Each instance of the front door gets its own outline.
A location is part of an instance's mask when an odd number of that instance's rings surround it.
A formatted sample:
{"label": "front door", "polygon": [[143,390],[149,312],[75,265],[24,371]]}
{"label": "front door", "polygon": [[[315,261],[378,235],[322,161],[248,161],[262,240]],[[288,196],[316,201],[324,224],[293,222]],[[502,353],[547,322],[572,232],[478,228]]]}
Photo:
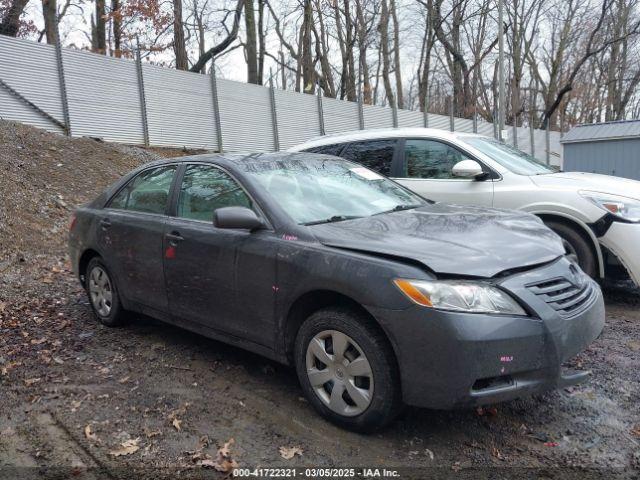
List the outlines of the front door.
{"label": "front door", "polygon": [[132,179],[110,200],[100,219],[98,242],[110,269],[115,276],[121,295],[128,300],[152,309],[161,314],[167,312],[167,299],[165,289],[162,256],[163,238],[169,194],[177,167],[173,164],[145,170]]}
{"label": "front door", "polygon": [[492,206],[493,202],[494,186],[490,176],[482,180],[456,178],[452,174],[452,168],[458,162],[469,159],[467,155],[453,146],[439,140],[423,139],[406,139],[404,146],[404,152],[400,178],[396,178],[398,182],[426,198],[436,201],[450,203]]}
{"label": "front door", "polygon": [[268,345],[272,343],[273,327],[272,323],[275,275],[275,249],[266,246],[272,234],[268,231],[250,232],[246,230],[224,229],[215,228],[212,221],[214,211],[219,208],[231,206],[255,207],[252,200],[236,180],[220,168],[209,164],[192,164],[187,166],[180,184],[175,217],[169,219],[165,227],[164,256],[165,273],[171,314],[175,320],[193,322],[212,329]]}

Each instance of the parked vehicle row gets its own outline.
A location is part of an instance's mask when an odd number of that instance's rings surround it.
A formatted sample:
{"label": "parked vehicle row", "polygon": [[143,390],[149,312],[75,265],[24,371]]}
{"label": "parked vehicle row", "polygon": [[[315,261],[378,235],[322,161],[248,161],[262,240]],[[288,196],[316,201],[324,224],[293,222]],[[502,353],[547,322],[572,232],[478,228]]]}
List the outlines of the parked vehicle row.
{"label": "parked vehicle row", "polygon": [[[393,181],[380,173],[402,178],[404,172],[429,172],[439,168],[444,174],[464,179],[467,192],[489,191],[486,205],[499,205],[500,188],[508,188],[512,173],[537,186],[531,176],[514,173],[483,152],[484,146],[469,147],[465,158],[452,141],[440,143],[454,149],[445,155],[455,175],[436,163],[429,165],[430,156],[408,137],[380,139],[385,146],[373,151],[355,141],[339,142],[332,153],[346,156],[353,148],[358,153],[357,162],[312,152],[240,155],[204,155],[152,162],[131,172],[90,203],[78,209],[71,224],[69,246],[72,265],[88,295],[96,317],[107,326],[121,325],[131,312],[142,313],[261,354],[295,368],[306,398],[323,416],[344,427],[365,432],[388,424],[406,404],[434,408],[472,407],[585,381],[589,373],[568,370],[563,365],[598,336],[604,326],[604,305],[599,285],[576,264],[574,253],[585,264],[579,249],[572,250],[536,216],[527,212],[432,202],[411,180]],[[615,228],[626,213],[611,213],[607,233]],[[455,185],[457,179],[435,179]],[[391,163],[385,159],[391,145]],[[601,209],[590,199],[593,211]]]}

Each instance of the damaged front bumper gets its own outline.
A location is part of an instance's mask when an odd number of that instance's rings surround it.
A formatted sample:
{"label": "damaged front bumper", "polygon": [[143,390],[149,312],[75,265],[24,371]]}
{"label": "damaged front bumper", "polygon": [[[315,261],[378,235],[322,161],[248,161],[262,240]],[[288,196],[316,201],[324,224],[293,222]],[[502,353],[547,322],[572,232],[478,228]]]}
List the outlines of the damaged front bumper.
{"label": "damaged front bumper", "polygon": [[625,268],[636,285],[640,286],[640,255],[636,246],[640,244],[640,224],[634,223],[613,222],[604,235],[599,239],[600,243],[615,255]]}
{"label": "damaged front bumper", "polygon": [[583,275],[575,273],[575,269],[569,261],[563,258],[550,265],[508,277],[495,283],[511,293],[528,309],[531,315],[527,317],[457,313],[434,310],[416,306],[400,311],[394,310],[370,309],[391,338],[397,356],[401,375],[404,402],[416,406],[443,409],[469,407],[498,402],[583,382],[588,378],[589,372],[576,372],[563,367],[563,363],[581,351],[601,333],[605,318],[602,294],[597,284]]}

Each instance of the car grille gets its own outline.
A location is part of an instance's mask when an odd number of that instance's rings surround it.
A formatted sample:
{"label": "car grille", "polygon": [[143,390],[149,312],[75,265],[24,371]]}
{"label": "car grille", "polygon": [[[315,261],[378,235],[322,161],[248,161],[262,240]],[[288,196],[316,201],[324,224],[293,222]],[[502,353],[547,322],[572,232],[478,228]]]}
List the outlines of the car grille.
{"label": "car grille", "polygon": [[541,299],[564,317],[571,317],[580,313],[588,307],[593,299],[596,289],[593,281],[585,278],[582,285],[576,285],[564,278],[558,278],[528,285],[528,289],[533,293],[541,298]]}

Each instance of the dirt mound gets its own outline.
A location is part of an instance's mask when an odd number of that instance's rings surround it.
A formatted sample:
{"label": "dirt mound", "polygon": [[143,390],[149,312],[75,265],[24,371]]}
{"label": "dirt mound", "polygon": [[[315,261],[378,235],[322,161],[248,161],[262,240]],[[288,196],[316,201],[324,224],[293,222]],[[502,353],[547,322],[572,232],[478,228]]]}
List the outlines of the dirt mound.
{"label": "dirt mound", "polygon": [[0,121],[0,240],[0,271],[3,263],[17,256],[45,253],[64,254],[68,221],[73,208],[90,200],[115,180],[136,166],[158,158],[185,155],[184,151],[177,149],[147,149],[104,142],[88,138],[70,138],[13,122]]}

